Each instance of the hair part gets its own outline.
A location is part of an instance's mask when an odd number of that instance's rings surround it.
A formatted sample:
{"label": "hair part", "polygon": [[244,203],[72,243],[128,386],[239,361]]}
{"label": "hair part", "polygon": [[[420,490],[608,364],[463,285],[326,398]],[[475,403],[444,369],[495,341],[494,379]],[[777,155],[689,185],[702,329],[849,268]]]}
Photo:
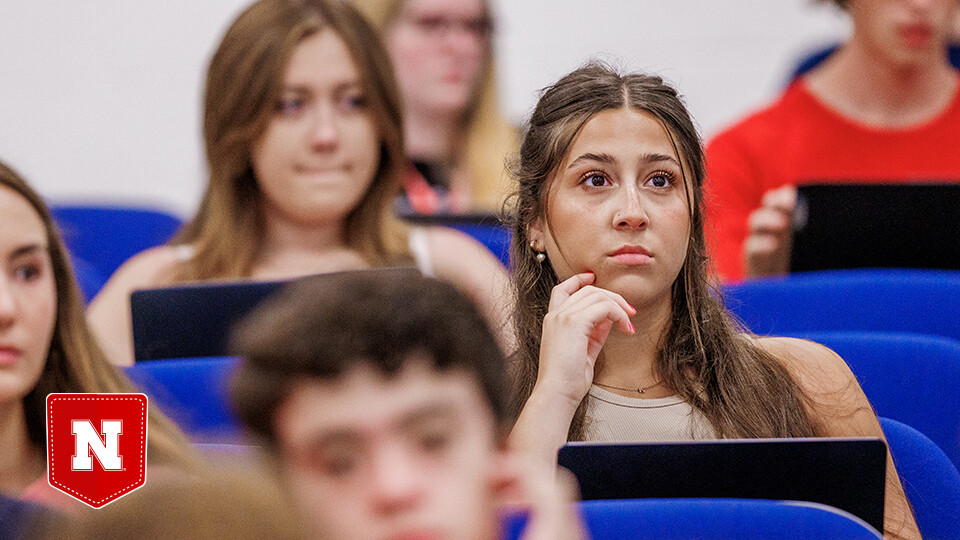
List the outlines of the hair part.
{"label": "hair part", "polygon": [[264,233],[263,196],[258,186],[251,161],[252,145],[264,133],[275,114],[285,71],[294,50],[307,38],[321,31],[334,31],[345,43],[360,74],[369,109],[380,137],[380,161],[368,191],[343,222],[346,245],[358,251],[373,266],[409,260],[406,229],[392,213],[392,203],[397,194],[405,164],[402,115],[399,94],[386,51],[365,19],[347,2],[319,0],[262,0],[247,8],[229,27],[212,59],[207,73],[204,103],[204,136],[210,180],[196,217],[182,229],[172,243],[194,245],[194,256],[175,271],[175,281],[244,277],[250,274],[260,254]]}
{"label": "hair part", "polygon": [[425,354],[439,371],[461,370],[477,381],[498,424],[504,425],[508,412],[504,358],[495,337],[476,307],[447,282],[422,276],[413,269],[384,269],[311,276],[289,285],[242,321],[233,336],[231,350],[244,358],[231,386],[234,405],[243,423],[272,444],[276,443],[274,419],[277,410],[289,395],[290,386],[306,377],[334,380],[364,361],[388,376],[399,372],[413,355]]}
{"label": "hair part", "polygon": [[[703,144],[679,93],[657,76],[637,73],[626,74],[595,60],[569,74],[544,90],[525,129],[520,150],[510,169],[519,186],[513,196],[511,261],[514,268],[516,303],[515,321],[519,347],[514,365],[516,385],[514,411],[518,415],[533,389],[537,376],[542,325],[552,290],[559,282],[550,261],[536,262],[529,248],[529,226],[539,219],[549,225],[548,199],[553,176],[577,134],[594,115],[605,110],[625,108],[649,113],[662,123],[680,158],[690,214],[690,233],[685,262],[671,289],[672,321],[659,340],[659,349],[654,368],[657,374],[684,399],[705,415],[719,437],[761,437],[812,436],[817,430],[804,407],[806,397],[781,363],[745,336],[726,311],[708,279],[708,259],[704,234],[703,185],[705,173]],[[567,436],[572,441],[586,438],[586,396],[578,409]]]}

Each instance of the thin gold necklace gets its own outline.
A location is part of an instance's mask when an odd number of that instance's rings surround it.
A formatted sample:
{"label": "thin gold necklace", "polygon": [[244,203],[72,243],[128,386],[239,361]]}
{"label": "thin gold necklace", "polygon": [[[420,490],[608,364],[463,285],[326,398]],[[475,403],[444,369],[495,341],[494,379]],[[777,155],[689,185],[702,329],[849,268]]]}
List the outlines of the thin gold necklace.
{"label": "thin gold necklace", "polygon": [[593,382],[594,385],[599,386],[605,388],[614,389],[624,391],[634,391],[642,394],[647,390],[661,385],[665,381],[661,380],[648,386],[644,387],[640,386],[627,388],[604,384],[596,382]]}

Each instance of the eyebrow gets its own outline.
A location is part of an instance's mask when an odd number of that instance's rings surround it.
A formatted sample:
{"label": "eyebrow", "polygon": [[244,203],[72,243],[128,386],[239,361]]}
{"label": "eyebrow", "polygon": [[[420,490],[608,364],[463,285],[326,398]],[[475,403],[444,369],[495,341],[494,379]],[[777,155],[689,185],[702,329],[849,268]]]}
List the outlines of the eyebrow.
{"label": "eyebrow", "polygon": [[[460,416],[452,405],[445,403],[433,403],[418,408],[401,418],[397,424],[399,431],[405,431],[415,427],[421,423],[436,419],[443,419],[459,420]],[[337,426],[308,438],[308,448],[320,448],[330,445],[355,443],[360,441],[364,438],[353,428],[349,426]]]}
{"label": "eyebrow", "polygon": [[438,419],[444,420],[448,419],[455,420],[459,418],[459,415],[453,406],[447,403],[433,403],[417,409],[402,418],[399,424],[400,430],[406,430],[416,426],[418,424],[428,421]]}
{"label": "eyebrow", "polygon": [[581,155],[572,161],[567,168],[569,169],[587,161],[593,161],[605,164],[612,164],[617,162],[616,158],[609,154],[605,153],[586,153]]}
{"label": "eyebrow", "polygon": [[[613,156],[606,153],[586,153],[581,155],[571,162],[567,169],[572,168],[586,161],[593,161],[605,164],[615,164],[618,160]],[[657,153],[645,153],[640,155],[638,161],[641,163],[649,163],[668,162],[679,167],[680,163],[673,157],[669,155]]]}
{"label": "eyebrow", "polygon": [[674,157],[669,155],[657,153],[645,153],[640,156],[639,161],[642,163],[649,163],[668,162],[679,167],[682,165]]}
{"label": "eyebrow", "polygon": [[31,244],[20,247],[11,252],[8,258],[12,260],[22,256],[32,254],[38,252],[46,252],[49,250],[45,245],[37,243],[38,244]]}
{"label": "eyebrow", "polygon": [[[308,94],[312,92],[312,90],[310,86],[306,84],[284,84],[280,89],[281,94],[285,93]],[[333,86],[334,92],[341,92],[350,89],[357,88],[362,90],[363,86],[361,81],[358,79],[356,80],[349,80],[338,82]]]}

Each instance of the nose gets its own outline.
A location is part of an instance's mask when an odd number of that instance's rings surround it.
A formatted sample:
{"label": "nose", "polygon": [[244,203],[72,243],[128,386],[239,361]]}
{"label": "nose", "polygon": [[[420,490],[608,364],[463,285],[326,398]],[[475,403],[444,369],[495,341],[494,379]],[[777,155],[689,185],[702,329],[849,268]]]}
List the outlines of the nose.
{"label": "nose", "polygon": [[931,0],[908,0],[907,3],[912,10],[917,13],[924,13],[930,10],[934,2]]}
{"label": "nose", "polygon": [[311,147],[317,150],[326,150],[328,151],[337,147],[340,141],[340,134],[339,119],[335,110],[335,107],[330,104],[321,104],[311,117],[311,123],[309,133]]}
{"label": "nose", "polygon": [[14,322],[17,308],[17,304],[13,294],[9,280],[4,277],[0,277],[0,328],[4,328],[8,327]]}
{"label": "nose", "polygon": [[465,56],[470,58],[479,57],[483,51],[484,39],[468,28],[455,27],[446,32],[445,41],[449,49],[461,56]]}
{"label": "nose", "polygon": [[645,228],[648,224],[649,220],[644,202],[640,191],[634,187],[628,186],[623,188],[621,197],[616,199],[617,203],[613,218],[613,224],[616,229],[621,230],[637,230]]}
{"label": "nose", "polygon": [[418,471],[414,461],[401,447],[395,446],[378,451],[374,458],[369,486],[371,491],[370,502],[374,512],[378,515],[394,515],[415,508],[421,496],[424,479],[422,474]]}

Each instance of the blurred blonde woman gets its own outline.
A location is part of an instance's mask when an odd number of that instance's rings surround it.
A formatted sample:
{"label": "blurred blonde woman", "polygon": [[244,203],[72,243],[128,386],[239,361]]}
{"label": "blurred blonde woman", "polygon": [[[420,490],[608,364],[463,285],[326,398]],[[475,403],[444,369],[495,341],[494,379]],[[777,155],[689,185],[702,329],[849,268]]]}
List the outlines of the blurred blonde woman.
{"label": "blurred blonde woman", "polygon": [[404,178],[403,211],[418,213],[456,212],[499,209],[505,194],[504,156],[515,151],[516,134],[500,113],[498,108],[491,40],[493,25],[488,1],[480,0],[352,0],[355,4],[379,30],[391,58],[403,99],[408,156],[412,163]]}
{"label": "blurred blonde woman", "polygon": [[493,327],[500,329],[505,347],[511,342],[506,320],[509,279],[503,266],[482,245],[455,231],[437,228],[408,228],[393,216],[392,209],[406,165],[401,107],[388,56],[373,29],[349,3],[318,0],[262,0],[250,6],[231,25],[210,62],[206,84],[204,131],[210,179],[198,213],[170,244],[138,254],[119,269],[89,307],[88,317],[110,358],[119,365],[133,362],[129,299],[131,291],[189,281],[235,279],[267,280],[379,266],[415,265],[425,274],[448,280],[479,305]]}

